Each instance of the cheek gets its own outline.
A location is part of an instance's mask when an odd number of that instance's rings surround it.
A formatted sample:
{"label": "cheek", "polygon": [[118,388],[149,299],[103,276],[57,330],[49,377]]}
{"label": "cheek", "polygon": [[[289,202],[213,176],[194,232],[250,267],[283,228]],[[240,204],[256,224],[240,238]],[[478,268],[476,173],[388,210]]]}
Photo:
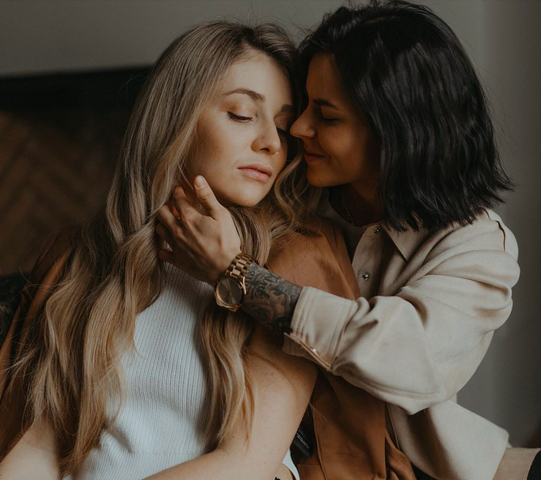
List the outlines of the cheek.
{"label": "cheek", "polygon": [[229,149],[230,151],[231,139],[231,134],[223,123],[217,120],[211,121],[204,117],[198,124],[195,137],[197,156],[200,162],[205,162],[205,159],[218,159],[227,155]]}
{"label": "cheek", "polygon": [[220,135],[206,134],[197,137],[198,146],[193,150],[194,154],[191,160],[195,174],[201,174],[207,178],[214,177],[219,178],[221,172],[233,163],[234,154],[229,142],[224,142]]}
{"label": "cheek", "polygon": [[275,181],[277,176],[281,173],[286,166],[287,160],[285,154],[284,157],[281,159],[275,162],[273,166],[276,173],[274,180]]}
{"label": "cheek", "polygon": [[348,132],[341,132],[338,130],[332,135],[327,135],[323,140],[326,144],[326,150],[331,158],[336,167],[346,172],[358,169],[361,160],[360,157],[362,157],[359,142],[354,135],[352,135]]}

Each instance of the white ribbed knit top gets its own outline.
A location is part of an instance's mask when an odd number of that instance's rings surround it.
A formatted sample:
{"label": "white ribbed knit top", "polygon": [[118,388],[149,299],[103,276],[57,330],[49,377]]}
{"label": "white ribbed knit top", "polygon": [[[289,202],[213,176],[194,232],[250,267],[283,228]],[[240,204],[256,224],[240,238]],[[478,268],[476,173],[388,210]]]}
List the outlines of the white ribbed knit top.
{"label": "white ribbed knit top", "polygon": [[[206,451],[203,431],[208,414],[207,393],[207,379],[201,359],[201,344],[199,330],[200,320],[206,307],[213,299],[213,288],[207,284],[196,280],[166,263],[166,285],[156,302],[136,317],[135,332],[135,350],[125,354],[122,360],[124,378],[123,401],[118,417],[112,427],[102,435],[100,447],[93,450],[81,470],[75,475],[66,477],[67,480],[138,480],[175,465],[202,455]],[[298,473],[288,453],[283,461],[298,479]],[[116,413],[117,399],[110,399],[108,413],[110,419]]]}
{"label": "white ribbed knit top", "polygon": [[[202,432],[207,414],[206,396],[207,392],[206,376],[201,360],[201,344],[198,325],[206,306],[212,300],[213,292],[209,285],[195,280],[173,266],[166,266],[167,279],[165,288],[154,304],[136,317],[135,342],[136,350],[126,353],[122,360],[125,381],[122,406],[119,414],[111,429],[103,434],[100,448],[93,450],[81,471],[68,479],[79,480],[137,480],[205,453],[205,444]],[[118,400],[113,398],[107,411],[110,416],[114,415]]]}

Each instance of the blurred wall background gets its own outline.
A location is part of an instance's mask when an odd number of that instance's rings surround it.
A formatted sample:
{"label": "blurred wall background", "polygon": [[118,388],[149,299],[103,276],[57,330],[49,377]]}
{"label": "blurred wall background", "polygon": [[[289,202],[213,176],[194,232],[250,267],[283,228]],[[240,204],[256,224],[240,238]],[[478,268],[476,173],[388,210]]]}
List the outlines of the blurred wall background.
{"label": "blurred wall background", "polygon": [[[516,182],[518,188],[498,210],[519,241],[522,276],[514,292],[515,305],[511,320],[497,332],[492,347],[478,372],[459,396],[460,402],[510,431],[512,444],[541,446],[541,322],[539,317],[541,308],[541,156],[541,56],[538,51],[541,46],[541,2],[536,0],[421,0],[451,25],[465,46],[478,70],[492,103],[503,157],[508,170]],[[344,3],[334,0],[0,0],[0,81],[16,77],[149,66],[171,40],[190,24],[209,19],[232,18],[279,21],[297,38],[302,38],[303,30],[317,23],[322,15]],[[9,255],[10,248],[23,240],[20,229],[7,228],[1,205],[7,203],[8,182],[2,187],[2,177],[12,162],[21,162],[13,152],[7,155],[2,139],[13,148],[15,140],[13,125],[22,120],[12,116],[3,118],[0,112],[0,273],[10,273],[2,263]],[[79,149],[68,151],[77,162],[104,134],[103,127],[96,127],[86,118],[78,131],[68,117],[62,117],[62,135]],[[90,192],[90,197],[102,195],[108,180],[88,179],[97,160],[90,159],[83,167],[70,168],[82,175],[77,188]],[[105,115],[113,127],[104,130],[119,139],[125,120],[122,114]],[[41,139],[51,140],[42,114],[37,122],[33,115],[34,125],[40,125]],[[38,204],[27,191],[27,209],[19,212],[35,212]],[[108,149],[103,147],[98,156],[102,160],[119,148],[116,143]],[[59,168],[61,180],[68,185],[72,181],[63,167]],[[42,142],[34,148],[33,158],[39,157],[44,150]],[[86,200],[84,213],[95,209],[95,204]],[[81,216],[81,210],[70,213],[70,221]],[[30,223],[29,217],[22,216],[18,224]],[[36,222],[46,214],[45,210],[31,220]],[[25,195],[24,188],[18,188],[17,198]],[[39,169],[33,185],[40,185]],[[22,128],[30,128],[26,116]],[[18,179],[24,186],[24,176]]]}

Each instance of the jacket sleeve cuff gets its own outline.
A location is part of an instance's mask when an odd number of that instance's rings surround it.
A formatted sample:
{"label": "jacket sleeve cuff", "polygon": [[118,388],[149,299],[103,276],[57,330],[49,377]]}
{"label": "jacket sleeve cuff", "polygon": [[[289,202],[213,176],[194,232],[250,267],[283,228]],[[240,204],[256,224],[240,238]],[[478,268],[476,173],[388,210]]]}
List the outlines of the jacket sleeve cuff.
{"label": "jacket sleeve cuff", "polygon": [[350,301],[311,287],[304,287],[301,292],[294,313],[291,324],[291,332],[287,334],[284,344],[284,351],[289,354],[310,358],[326,370],[330,370],[340,339],[341,333],[350,316],[349,311]]}

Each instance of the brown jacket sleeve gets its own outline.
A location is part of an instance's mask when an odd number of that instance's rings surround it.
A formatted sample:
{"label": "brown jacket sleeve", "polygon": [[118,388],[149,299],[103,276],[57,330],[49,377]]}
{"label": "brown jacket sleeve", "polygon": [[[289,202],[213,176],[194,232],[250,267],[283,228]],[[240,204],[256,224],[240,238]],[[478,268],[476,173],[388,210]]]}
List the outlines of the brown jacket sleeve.
{"label": "brown jacket sleeve", "polygon": [[12,365],[24,349],[26,336],[34,328],[34,322],[39,321],[39,315],[46,300],[51,294],[66,268],[75,236],[74,234],[63,234],[55,238],[47,244],[35,265],[29,277],[6,338],[0,349],[0,462],[20,439],[29,426],[25,410],[28,386],[20,377],[12,374]]}

